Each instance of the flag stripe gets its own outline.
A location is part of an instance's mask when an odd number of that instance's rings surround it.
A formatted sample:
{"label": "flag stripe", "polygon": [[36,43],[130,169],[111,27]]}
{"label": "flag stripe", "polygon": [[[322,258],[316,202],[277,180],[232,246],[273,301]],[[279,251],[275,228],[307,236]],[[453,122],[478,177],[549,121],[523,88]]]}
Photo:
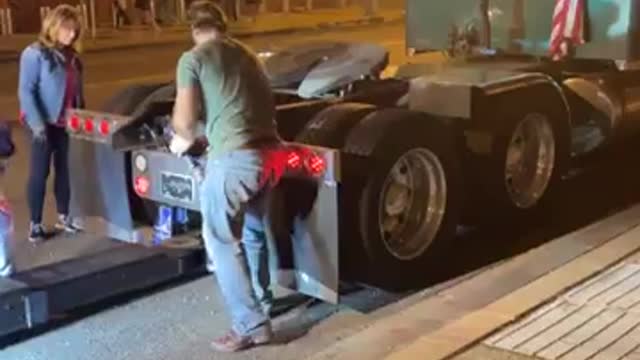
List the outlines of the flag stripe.
{"label": "flag stripe", "polygon": [[556,0],[556,5],[554,9],[550,39],[549,52],[553,56],[559,55],[563,41],[569,40],[576,44],[580,44],[584,42],[584,0]]}

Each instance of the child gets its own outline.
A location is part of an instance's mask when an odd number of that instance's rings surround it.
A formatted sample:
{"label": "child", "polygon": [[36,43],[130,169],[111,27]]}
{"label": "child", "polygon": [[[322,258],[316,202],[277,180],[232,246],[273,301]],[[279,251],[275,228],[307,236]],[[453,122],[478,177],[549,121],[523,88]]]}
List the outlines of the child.
{"label": "child", "polygon": [[[12,259],[11,249],[13,240],[13,216],[10,205],[1,188],[0,189],[0,277],[8,277],[13,273],[14,269]],[[0,122],[0,177],[4,178],[5,172],[8,165],[9,158],[13,155],[15,148],[11,136],[11,131],[8,125],[4,122]]]}

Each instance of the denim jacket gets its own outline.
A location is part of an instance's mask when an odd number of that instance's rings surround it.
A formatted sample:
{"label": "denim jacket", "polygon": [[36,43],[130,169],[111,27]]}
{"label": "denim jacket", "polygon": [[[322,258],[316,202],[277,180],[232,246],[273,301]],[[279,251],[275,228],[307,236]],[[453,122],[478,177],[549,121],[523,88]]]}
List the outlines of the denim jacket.
{"label": "denim jacket", "polygon": [[[66,67],[64,54],[58,50],[46,48],[38,43],[34,43],[26,48],[21,54],[18,93],[20,108],[25,121],[32,131],[41,130],[48,124],[54,124],[58,122],[63,110],[66,85]],[[82,65],[78,57],[74,57],[73,65],[76,70],[75,84],[77,88],[75,92],[76,96],[73,103],[76,108],[84,108]]]}

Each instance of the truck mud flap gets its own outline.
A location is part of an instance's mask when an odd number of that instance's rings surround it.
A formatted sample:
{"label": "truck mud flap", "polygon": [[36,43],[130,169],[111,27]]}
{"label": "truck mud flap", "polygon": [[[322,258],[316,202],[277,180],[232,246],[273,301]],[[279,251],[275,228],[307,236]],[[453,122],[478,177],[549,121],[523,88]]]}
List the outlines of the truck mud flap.
{"label": "truck mud flap", "polygon": [[274,193],[267,216],[270,227],[271,265],[272,281],[278,285],[336,305],[339,300],[338,288],[339,284],[338,214],[337,201],[338,191],[337,184],[323,183],[319,186],[315,183],[294,179],[284,179]]}
{"label": "truck mud flap", "polygon": [[81,218],[96,217],[104,221],[108,224],[107,236],[123,241],[136,242],[133,238],[134,224],[130,202],[129,177],[126,158],[129,154],[114,150],[107,144],[92,142],[71,138],[69,155],[71,192],[71,215]]}

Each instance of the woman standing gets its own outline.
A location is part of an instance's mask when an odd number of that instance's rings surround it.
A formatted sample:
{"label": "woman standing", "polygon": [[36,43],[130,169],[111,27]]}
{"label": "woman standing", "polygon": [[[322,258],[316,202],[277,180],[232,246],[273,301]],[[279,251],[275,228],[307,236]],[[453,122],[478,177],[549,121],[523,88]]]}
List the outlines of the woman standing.
{"label": "woman standing", "polygon": [[35,242],[43,240],[45,236],[45,230],[42,224],[42,215],[47,181],[52,156],[55,170],[54,189],[59,217],[55,227],[66,232],[74,232],[78,231],[69,215],[70,191],[68,157],[69,140],[65,128],[65,113],[67,109],[84,107],[82,68],[78,53],[80,45],[81,25],[80,16],[76,9],[67,5],[59,5],[45,17],[38,41],[28,46],[21,54],[18,95],[22,112],[31,136],[31,157],[30,176],[28,182],[28,199],[31,215],[29,240]]}

